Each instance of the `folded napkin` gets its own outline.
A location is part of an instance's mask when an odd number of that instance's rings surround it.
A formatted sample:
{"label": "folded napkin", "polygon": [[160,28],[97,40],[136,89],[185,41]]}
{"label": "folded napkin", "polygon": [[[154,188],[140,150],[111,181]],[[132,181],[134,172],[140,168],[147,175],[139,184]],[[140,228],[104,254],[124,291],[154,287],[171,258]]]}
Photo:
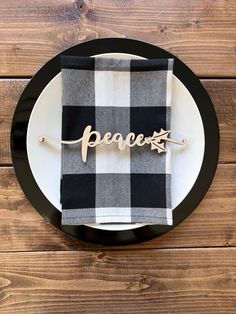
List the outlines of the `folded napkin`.
{"label": "folded napkin", "polygon": [[[156,150],[152,151],[149,145],[138,147],[126,147],[124,151],[119,151],[116,143],[88,148],[87,163],[82,162],[81,151],[81,143],[70,145],[62,144],[61,185],[62,225],[77,225],[95,223],[142,223],[172,225],[171,190],[170,151],[167,143],[167,153],[158,154]],[[129,132],[134,132],[136,136],[141,133],[150,137],[154,131],[159,132],[161,128],[170,131],[172,80],[173,59],[161,59],[137,60],[67,56],[61,56],[62,78],[62,140],[75,140],[81,137],[86,126],[91,125],[93,130],[99,131],[102,136],[107,132],[120,132],[124,139]]]}

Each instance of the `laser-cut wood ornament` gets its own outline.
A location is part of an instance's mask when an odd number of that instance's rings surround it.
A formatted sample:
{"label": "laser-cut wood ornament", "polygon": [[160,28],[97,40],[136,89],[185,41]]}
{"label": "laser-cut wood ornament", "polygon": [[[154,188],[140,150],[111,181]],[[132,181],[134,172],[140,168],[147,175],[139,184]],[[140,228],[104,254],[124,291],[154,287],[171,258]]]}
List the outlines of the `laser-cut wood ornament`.
{"label": "laser-cut wood ornament", "polygon": [[[146,137],[142,134],[138,134],[137,136],[132,132],[128,133],[125,139],[123,138],[122,134],[117,132],[113,134],[110,132],[105,133],[103,137],[101,136],[100,132],[96,131],[92,131],[92,128],[89,124],[84,130],[82,137],[76,140],[70,140],[68,141],[62,140],[48,136],[41,136],[39,139],[40,142],[48,141],[46,142],[55,142],[67,145],[71,145],[81,143],[81,151],[83,163],[87,161],[88,147],[95,147],[99,145],[104,144],[108,145],[113,143],[117,143],[118,148],[120,151],[124,150],[127,146],[131,148],[135,146],[139,146],[150,145],[151,150],[157,150],[157,154],[166,152],[165,145],[167,141],[174,144],[183,145],[186,143],[186,140],[178,141],[173,140],[169,138],[170,130],[166,130],[162,129],[158,132],[154,131],[152,136]],[[95,136],[95,140],[91,141],[91,136]]]}

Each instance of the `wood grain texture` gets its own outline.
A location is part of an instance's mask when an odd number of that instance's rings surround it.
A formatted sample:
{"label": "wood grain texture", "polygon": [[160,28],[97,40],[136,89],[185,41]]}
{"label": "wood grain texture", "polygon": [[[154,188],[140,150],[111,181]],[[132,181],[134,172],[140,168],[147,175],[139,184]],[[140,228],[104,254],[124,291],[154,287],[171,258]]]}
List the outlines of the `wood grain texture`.
{"label": "wood grain texture", "polygon": [[155,250],[140,250],[131,252],[127,251],[105,252],[66,252],[6,253],[0,255],[0,285],[1,289],[0,302],[0,312],[4,314],[65,313],[173,313],[195,313],[199,314],[218,313],[235,313],[236,303],[236,248],[227,249]]}
{"label": "wood grain texture", "polygon": [[[219,121],[221,136],[221,145],[220,162],[231,162],[236,160],[236,92],[235,94],[236,86],[236,80],[230,79],[232,80],[202,80],[202,82],[211,97],[215,107]],[[11,123],[14,110],[21,93],[29,80],[13,79],[2,79],[0,82],[0,164],[11,164],[10,149],[10,135]]]}
{"label": "wood grain texture", "polygon": [[168,50],[183,60],[198,76],[213,77],[232,77],[236,75],[236,0],[152,0],[148,1],[144,0],[62,0],[36,0],[32,1],[22,0],[16,5],[14,0],[0,0],[0,76],[31,76],[50,58],[71,46],[86,40],[103,37],[123,37],[134,38],[152,43]]}
{"label": "wood grain texture", "polygon": [[214,105],[216,111],[220,129],[220,153],[219,162],[232,162],[236,161],[236,79],[234,80],[202,80],[203,85],[206,89],[210,96]]}
{"label": "wood grain texture", "polygon": [[[180,225],[162,237],[140,244],[128,246],[129,249],[146,248],[206,247],[225,246],[236,246],[236,240],[236,165],[219,165],[217,173],[213,183],[208,193],[197,209]],[[0,251],[22,251],[53,250],[95,249],[107,249],[109,248],[86,243],[70,237],[64,234],[45,221],[27,201],[17,182],[12,168],[0,168]]]}
{"label": "wood grain texture", "polygon": [[0,80],[0,164],[11,164],[10,141],[10,137],[11,125],[13,116],[17,103],[24,88],[28,82],[28,80],[4,79],[6,80]]}

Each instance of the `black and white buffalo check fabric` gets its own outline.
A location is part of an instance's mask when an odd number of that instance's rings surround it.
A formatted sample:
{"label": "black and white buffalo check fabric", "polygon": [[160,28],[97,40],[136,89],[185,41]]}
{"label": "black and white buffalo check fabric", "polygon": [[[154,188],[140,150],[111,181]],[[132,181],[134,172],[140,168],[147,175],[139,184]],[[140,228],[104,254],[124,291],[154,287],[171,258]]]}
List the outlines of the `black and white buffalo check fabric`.
{"label": "black and white buffalo check fabric", "polygon": [[[62,145],[61,193],[62,215],[62,225],[75,225],[95,223],[143,223],[172,225],[170,150],[167,143],[167,153],[158,154],[157,151],[151,151],[150,146],[126,148],[123,152],[118,150],[117,144],[103,145],[88,149],[87,163],[82,162],[81,151],[81,143],[72,145]],[[162,127],[165,131],[170,129],[172,82],[173,59],[161,59],[139,60],[62,56],[61,60],[62,72],[62,140],[74,140],[81,137],[86,126],[91,125],[93,130],[99,131],[102,136],[107,132],[120,132],[124,138],[130,132],[134,132],[136,136],[141,133],[150,137],[154,131],[159,131]]]}

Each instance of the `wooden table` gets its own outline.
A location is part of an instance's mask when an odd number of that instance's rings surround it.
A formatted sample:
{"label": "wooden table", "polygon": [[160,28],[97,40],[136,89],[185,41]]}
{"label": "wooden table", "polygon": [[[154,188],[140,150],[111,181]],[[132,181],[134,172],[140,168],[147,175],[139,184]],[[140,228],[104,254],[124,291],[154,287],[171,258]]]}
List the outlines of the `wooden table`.
{"label": "wooden table", "polygon": [[[236,79],[236,0],[230,0],[90,0],[85,1],[59,0],[0,0],[0,196],[0,313],[172,313],[236,313],[236,135]],[[47,223],[32,207],[24,196],[17,182],[11,163],[9,138],[11,121],[18,98],[32,75],[51,57],[69,47],[80,42],[101,37],[128,37],[146,41],[164,48],[176,55],[188,65],[199,77],[212,98],[219,120],[221,135],[221,152],[217,173],[209,192],[194,213],[174,230],[159,238],[141,244],[122,247],[106,247],[89,244],[70,238]]]}

